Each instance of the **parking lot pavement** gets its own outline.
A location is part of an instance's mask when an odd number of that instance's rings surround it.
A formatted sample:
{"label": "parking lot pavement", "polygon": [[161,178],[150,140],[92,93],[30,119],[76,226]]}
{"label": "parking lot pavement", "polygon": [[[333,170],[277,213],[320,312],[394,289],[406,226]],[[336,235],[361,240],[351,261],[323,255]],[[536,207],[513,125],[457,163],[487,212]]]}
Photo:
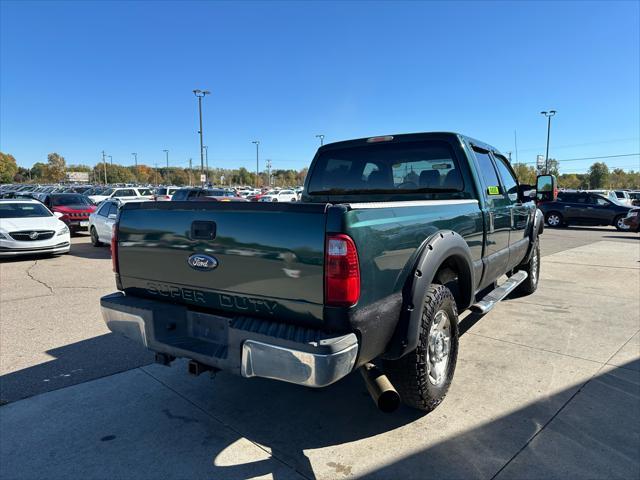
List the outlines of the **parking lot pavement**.
{"label": "parking lot pavement", "polygon": [[0,383],[0,404],[137,367],[153,360],[151,355],[127,339],[109,333],[100,316],[99,297],[115,290],[109,251],[107,247],[95,248],[90,244],[88,236],[73,237],[71,254],[57,257],[18,258],[0,263]]}
{"label": "parking lot pavement", "polygon": [[[0,409],[0,470],[5,478],[181,478],[187,477],[238,478],[559,478],[638,478],[640,441],[640,242],[635,234],[620,234],[612,229],[588,233],[592,238],[617,237],[586,243],[570,238],[579,232],[565,229],[545,231],[540,289],[534,295],[506,300],[485,316],[468,315],[460,322],[463,333],[455,380],[444,403],[427,417],[405,407],[388,416],[377,411],[358,375],[352,375],[325,390],[313,390],[282,383],[219,374],[213,379],[187,376],[185,362],[176,362],[171,368],[149,365],[6,405]],[[88,336],[93,327],[103,337],[96,306],[82,304],[85,314],[67,322],[55,313],[65,302],[53,306],[47,319],[34,308],[27,326],[44,322],[56,338],[56,348],[65,349],[73,332],[56,332],[55,321],[68,329],[83,318],[83,341],[73,337],[72,342],[91,341]],[[91,348],[76,351],[69,357],[95,368],[116,359],[112,356],[87,360]],[[48,361],[37,348],[49,337],[35,333],[38,342],[26,342],[30,360]],[[40,286],[24,282],[32,288],[32,303],[51,299]],[[71,294],[61,287],[72,281],[62,278],[46,283],[62,296]],[[98,291],[111,291],[109,266],[102,267],[109,280],[99,284]],[[2,264],[2,278],[23,278]],[[29,364],[14,352],[12,365]],[[122,352],[137,350],[135,346],[122,344]],[[31,271],[42,282],[37,265]],[[89,290],[93,302],[100,294]]]}

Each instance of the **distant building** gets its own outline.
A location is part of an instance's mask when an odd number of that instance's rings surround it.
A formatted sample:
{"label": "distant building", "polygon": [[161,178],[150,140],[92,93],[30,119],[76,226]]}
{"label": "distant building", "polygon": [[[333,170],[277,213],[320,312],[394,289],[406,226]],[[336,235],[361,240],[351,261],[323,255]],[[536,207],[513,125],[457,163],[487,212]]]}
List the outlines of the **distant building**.
{"label": "distant building", "polygon": [[67,171],[65,180],[68,182],[79,183],[88,183],[89,181],[89,172],[68,172]]}

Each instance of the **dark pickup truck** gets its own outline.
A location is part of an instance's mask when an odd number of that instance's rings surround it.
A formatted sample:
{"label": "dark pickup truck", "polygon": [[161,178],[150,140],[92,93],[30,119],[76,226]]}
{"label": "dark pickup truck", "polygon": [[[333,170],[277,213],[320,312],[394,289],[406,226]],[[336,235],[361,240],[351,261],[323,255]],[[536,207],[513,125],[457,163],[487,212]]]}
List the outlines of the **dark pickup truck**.
{"label": "dark pickup truck", "polygon": [[[300,203],[159,202],[127,203],[121,208],[112,241],[112,256],[118,292],[101,298],[102,312],[108,327],[142,343],[156,354],[156,361],[168,365],[177,357],[189,358],[189,373],[222,370],[248,377],[264,377],[312,387],[325,387],[359,368],[379,408],[392,411],[400,399],[406,404],[429,412],[442,401],[453,377],[458,349],[458,313],[470,307],[483,314],[515,288],[525,295],[536,291],[540,266],[538,235],[543,231],[543,217],[518,181],[507,159],[492,146],[455,133],[422,133],[367,138],[324,145],[318,150],[309,171]],[[538,195],[554,196],[555,178],[548,176],[538,177]],[[499,286],[496,281],[506,274],[508,279]]]}

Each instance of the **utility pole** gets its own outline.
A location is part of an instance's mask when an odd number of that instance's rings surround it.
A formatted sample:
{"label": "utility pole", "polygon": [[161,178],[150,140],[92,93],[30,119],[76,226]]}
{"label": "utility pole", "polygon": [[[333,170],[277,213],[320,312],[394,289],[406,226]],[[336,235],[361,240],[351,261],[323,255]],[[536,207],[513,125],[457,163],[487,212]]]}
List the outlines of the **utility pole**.
{"label": "utility pole", "polygon": [[189,158],[189,186],[193,185],[192,184],[192,158]]}
{"label": "utility pole", "polygon": [[108,157],[110,159],[110,163],[112,167],[113,165],[113,158],[110,154]]}
{"label": "utility pole", "polygon": [[320,142],[320,146],[323,146],[323,140],[325,136],[324,134],[318,134],[314,136],[317,138],[319,138]]}
{"label": "utility pole", "polygon": [[545,111],[539,112],[546,117],[548,121],[547,138],[546,150],[545,163],[545,173],[548,174],[549,172],[549,150],[550,134],[551,118],[557,113],[554,109],[549,111]]}
{"label": "utility pole", "polygon": [[169,151],[168,149],[164,149],[163,152],[165,152],[166,156],[166,166],[168,169],[169,165]]}
{"label": "utility pole", "polygon": [[132,154],[134,157],[134,164],[137,169],[137,154],[138,153],[134,152]]}
{"label": "utility pole", "polygon": [[512,157],[512,152],[510,151],[508,152],[507,153],[509,162],[511,165]]}
{"label": "utility pole", "polygon": [[259,175],[259,147],[260,141],[256,140],[255,140],[251,142],[256,145],[256,174],[255,187],[258,188],[259,182],[258,183]]}
{"label": "utility pole", "polygon": [[272,163],[270,159],[266,160],[266,165],[268,173],[268,185],[270,188],[271,184],[271,169]]}
{"label": "utility pole", "polygon": [[204,145],[203,147],[205,150],[205,155],[206,175],[206,183],[210,182],[209,181],[210,174],[208,162],[208,146]]}
{"label": "utility pole", "polygon": [[102,159],[104,170],[104,177],[105,187],[107,184],[107,175],[106,162],[105,153],[106,152],[102,151]]}
{"label": "utility pole", "polygon": [[204,164],[203,141],[202,113],[202,98],[208,94],[210,94],[210,92],[206,90],[201,90],[197,89],[193,91],[194,95],[198,98],[199,118],[199,125],[200,147],[201,169],[201,175],[204,174]]}

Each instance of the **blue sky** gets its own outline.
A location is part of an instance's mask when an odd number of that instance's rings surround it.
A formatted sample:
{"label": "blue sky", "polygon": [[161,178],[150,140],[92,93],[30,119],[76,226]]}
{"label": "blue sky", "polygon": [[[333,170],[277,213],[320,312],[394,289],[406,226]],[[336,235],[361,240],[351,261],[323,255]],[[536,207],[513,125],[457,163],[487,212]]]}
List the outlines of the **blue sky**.
{"label": "blue sky", "polygon": [[[546,121],[538,112],[552,107],[559,111],[552,125],[551,157],[566,159],[640,152],[640,10],[638,2],[371,2],[116,2],[15,2],[3,0],[0,4],[0,150],[14,155],[21,166],[44,160],[52,150],[64,155],[69,163],[96,164],[103,149],[119,164],[133,164],[132,152],[138,152],[139,163],[164,163],[163,149],[170,149],[170,165],[186,166],[190,157],[199,162],[196,100],[191,91],[195,88],[209,89],[213,94],[204,100],[204,129],[211,167],[254,166],[254,139],[261,140],[261,159],[271,159],[275,168],[301,168],[309,163],[318,145],[315,134],[325,134],[328,141],[382,134],[440,130],[461,131],[515,154],[514,133],[517,129],[519,162],[531,162],[545,150]],[[640,169],[639,156],[607,159],[608,165]],[[594,160],[562,162],[562,172],[584,172]]]}

